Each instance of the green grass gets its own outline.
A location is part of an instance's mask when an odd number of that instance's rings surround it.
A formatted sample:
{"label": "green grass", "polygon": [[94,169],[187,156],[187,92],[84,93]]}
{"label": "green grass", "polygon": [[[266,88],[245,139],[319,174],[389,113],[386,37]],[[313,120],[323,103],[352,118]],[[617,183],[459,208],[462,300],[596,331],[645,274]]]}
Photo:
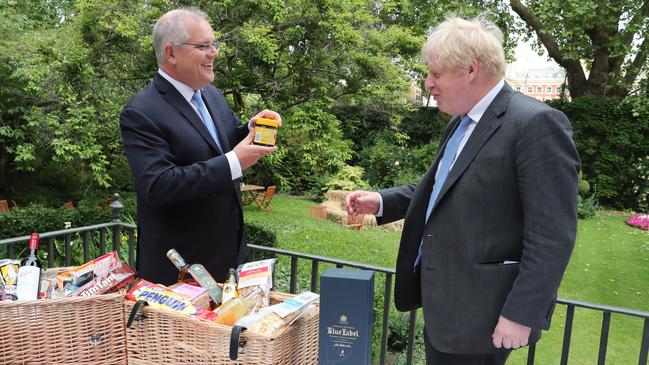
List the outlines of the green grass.
{"label": "green grass", "polygon": [[[649,312],[649,233],[627,226],[622,216],[602,214],[590,219],[579,221],[577,241],[572,258],[559,291],[559,297],[627,308]],[[349,230],[334,222],[315,220],[309,216],[309,207],[313,202],[303,199],[279,195],[272,199],[273,212],[261,212],[254,206],[245,206],[245,219],[270,228],[277,234],[279,247],[284,249],[353,261],[391,268],[395,265],[400,233],[371,227],[359,231]],[[618,365],[637,364],[643,324],[640,318],[612,315],[606,364]],[[569,364],[596,364],[599,344],[601,313],[590,310],[577,309],[575,313]],[[542,341],[537,345],[536,364],[559,364],[560,360],[565,318],[565,306],[557,306],[550,331],[544,332]],[[310,263],[304,262],[299,266],[299,289],[308,289],[310,278]],[[508,364],[526,364],[527,349],[513,352]],[[283,259],[278,265],[278,270],[286,272],[288,268],[287,261]],[[285,290],[287,283],[279,283]]]}

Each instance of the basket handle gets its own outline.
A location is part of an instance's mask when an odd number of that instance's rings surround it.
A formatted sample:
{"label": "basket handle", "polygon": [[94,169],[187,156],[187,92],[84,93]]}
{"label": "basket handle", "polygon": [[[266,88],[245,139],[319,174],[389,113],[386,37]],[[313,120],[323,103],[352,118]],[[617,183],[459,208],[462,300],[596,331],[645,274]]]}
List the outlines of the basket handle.
{"label": "basket handle", "polygon": [[[133,309],[132,309],[126,324],[126,327],[129,328],[131,327],[134,320],[136,320],[138,312],[142,306],[144,306],[148,305],[148,302],[144,300],[138,300],[134,305]],[[141,317],[137,318],[139,320],[146,318],[142,315]]]}
{"label": "basket handle", "polygon": [[246,330],[246,327],[238,325],[234,325],[231,332],[229,351],[229,356],[231,360],[237,360],[239,353],[239,349],[244,346],[245,342],[242,343],[240,340],[240,336],[242,331]]}

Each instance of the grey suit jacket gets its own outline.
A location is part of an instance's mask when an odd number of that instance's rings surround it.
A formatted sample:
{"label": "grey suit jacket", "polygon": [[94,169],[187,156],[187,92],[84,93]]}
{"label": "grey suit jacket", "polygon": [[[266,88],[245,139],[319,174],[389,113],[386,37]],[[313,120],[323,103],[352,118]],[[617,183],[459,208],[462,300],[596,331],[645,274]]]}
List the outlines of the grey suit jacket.
{"label": "grey suit jacket", "polygon": [[[513,91],[506,83],[477,125],[457,159],[444,184],[428,221],[424,222],[427,205],[434,182],[435,173],[447,140],[459,123],[459,118],[453,118],[446,129],[433,164],[419,184],[399,187],[381,191],[385,211],[378,223],[386,223],[405,217],[396,268],[395,305],[400,310],[410,310],[423,306],[426,332],[435,349],[450,353],[487,353],[497,351],[493,346],[491,336],[500,315],[534,329],[530,342],[537,341],[541,330],[549,327],[558,288],[573,248],[576,236],[579,159],[572,136],[570,123],[564,114],[536,100]],[[421,267],[414,272],[413,267],[422,237],[424,246]],[[515,261],[520,263],[504,265],[503,261]]]}
{"label": "grey suit jacket", "polygon": [[151,83],[131,100],[124,108],[120,117],[121,135],[137,190],[138,218],[138,236],[137,265],[140,277],[157,283],[170,284],[176,281],[179,272],[164,254],[173,247],[190,263],[202,263],[217,281],[225,281],[229,268],[236,268],[247,256],[247,247],[244,239],[242,211],[239,180],[233,182],[226,154],[248,134],[247,125],[240,122],[233,113],[220,91],[212,85],[207,85],[202,92],[204,100],[220,136],[221,143],[225,151],[220,151],[203,122],[193,108],[169,82],[157,73]]}

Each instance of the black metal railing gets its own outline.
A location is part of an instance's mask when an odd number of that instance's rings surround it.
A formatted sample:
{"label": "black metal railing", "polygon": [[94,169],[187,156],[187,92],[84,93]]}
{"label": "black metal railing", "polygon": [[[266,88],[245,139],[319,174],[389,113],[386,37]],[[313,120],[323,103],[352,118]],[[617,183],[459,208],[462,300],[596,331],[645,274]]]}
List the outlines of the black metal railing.
{"label": "black metal railing", "polygon": [[[135,265],[135,225],[122,222],[120,217],[123,206],[119,201],[119,196],[115,194],[111,207],[113,211],[113,222],[41,233],[41,239],[46,242],[48,267],[55,267],[57,250],[55,248],[56,241],[62,243],[64,247],[62,261],[68,267],[72,262],[72,242],[77,239],[82,246],[84,262],[90,260],[91,245],[97,246],[99,255],[105,253],[107,243],[111,243],[111,250],[120,252],[123,248],[121,238],[126,237],[128,249],[126,254],[129,264]],[[299,260],[310,260],[310,290],[318,293],[318,281],[321,263],[334,265],[339,268],[352,268],[370,270],[380,275],[385,275],[383,294],[383,306],[380,348],[380,364],[385,365],[388,339],[388,329],[394,270],[386,268],[349,261],[273,248],[250,244],[249,246],[253,252],[261,252],[290,258],[289,293],[296,293],[299,274]],[[622,308],[558,298],[557,304],[566,305],[566,312],[561,359],[561,365],[567,365],[570,350],[575,307],[603,313],[599,344],[598,365],[605,365],[612,314],[639,318],[644,321],[642,336],[639,344],[640,348],[638,365],[647,365],[649,346],[649,313]],[[412,365],[415,341],[416,311],[411,311],[409,315],[409,329],[406,353],[408,365]],[[29,235],[0,240],[0,248],[6,246],[6,256],[13,259],[15,254],[14,245],[25,244],[29,239]],[[528,349],[527,365],[535,364],[536,345],[531,345]]]}

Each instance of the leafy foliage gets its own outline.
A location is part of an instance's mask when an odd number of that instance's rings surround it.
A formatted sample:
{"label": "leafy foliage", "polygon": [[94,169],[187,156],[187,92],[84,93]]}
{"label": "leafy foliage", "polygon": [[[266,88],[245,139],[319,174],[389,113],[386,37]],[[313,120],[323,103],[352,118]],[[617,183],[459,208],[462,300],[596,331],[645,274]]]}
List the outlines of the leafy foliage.
{"label": "leafy foliage", "polygon": [[[510,0],[511,7],[525,23],[525,30],[528,38],[534,33],[538,38],[537,48],[545,47],[550,57],[566,69],[570,92],[573,97],[588,95],[602,96],[609,95],[625,96],[634,89],[637,77],[646,78],[643,73],[647,68],[647,57],[649,53],[649,24],[647,20],[649,16],[649,3],[642,0],[611,0],[604,2],[592,0],[532,1]],[[582,60],[586,63],[586,71],[582,66]]]}
{"label": "leafy foliage", "polygon": [[649,114],[646,106],[649,101],[641,97],[627,99],[583,97],[576,99],[569,103],[560,101],[549,103],[564,112],[572,122],[574,136],[581,159],[584,178],[589,181],[594,189],[596,199],[604,205],[617,208],[639,208],[638,195],[639,189],[647,189],[647,183],[643,176],[642,170],[637,169],[639,159],[644,159],[649,153]]}

